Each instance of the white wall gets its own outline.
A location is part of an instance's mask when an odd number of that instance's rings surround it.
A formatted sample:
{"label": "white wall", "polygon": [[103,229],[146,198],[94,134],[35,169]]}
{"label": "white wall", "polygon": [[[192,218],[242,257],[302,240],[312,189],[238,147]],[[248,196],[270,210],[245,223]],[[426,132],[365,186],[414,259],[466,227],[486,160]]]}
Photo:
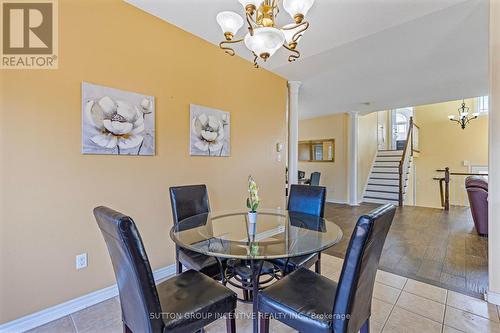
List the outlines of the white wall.
{"label": "white wall", "polygon": [[488,300],[493,303],[500,304],[500,256],[498,255],[500,252],[500,130],[500,28],[500,1],[496,0],[491,0],[490,6],[490,109],[489,154],[489,239],[488,243],[489,247],[489,285]]}

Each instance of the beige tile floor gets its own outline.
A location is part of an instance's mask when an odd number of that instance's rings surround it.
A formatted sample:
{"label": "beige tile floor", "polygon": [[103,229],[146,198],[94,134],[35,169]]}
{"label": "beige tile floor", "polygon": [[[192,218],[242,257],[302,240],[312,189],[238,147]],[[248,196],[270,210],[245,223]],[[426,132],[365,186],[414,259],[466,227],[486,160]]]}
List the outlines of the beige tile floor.
{"label": "beige tile floor", "polygon": [[[500,332],[500,325],[499,308],[484,301],[400,276],[378,270],[372,304],[371,333],[391,333],[395,332],[406,333],[447,333],[466,332],[475,333]],[[92,332],[107,333],[122,332],[120,313],[120,307],[118,298],[114,298],[29,331],[31,333],[88,333]],[[252,332],[252,322],[250,318],[251,305],[238,303],[237,312],[237,332]],[[342,260],[325,254],[322,258],[323,275],[338,281]],[[282,333],[295,332],[294,330],[274,320],[271,323],[271,333]],[[206,328],[208,333],[225,332],[225,321],[221,320],[213,323]]]}

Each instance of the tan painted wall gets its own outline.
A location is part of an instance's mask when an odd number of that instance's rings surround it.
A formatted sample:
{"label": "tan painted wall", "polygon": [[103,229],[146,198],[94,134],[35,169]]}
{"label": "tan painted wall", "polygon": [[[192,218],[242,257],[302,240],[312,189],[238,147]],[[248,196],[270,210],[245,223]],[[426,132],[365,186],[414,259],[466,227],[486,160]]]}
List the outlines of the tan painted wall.
{"label": "tan painted wall", "polygon": [[[453,101],[451,102],[415,107],[415,121],[420,127],[420,156],[414,159],[416,168],[416,206],[440,207],[439,187],[437,182],[431,178],[441,175],[434,170],[448,166],[452,172],[469,172],[469,168],[463,165],[464,160],[469,161],[471,165],[488,165],[488,116],[482,116],[468,124],[465,130],[461,129],[458,124],[448,120],[448,115],[457,113],[457,109],[461,106],[462,101]],[[465,191],[452,191],[450,199],[452,204],[468,203]],[[471,112],[475,112],[475,99],[469,99],[465,101]],[[455,178],[458,187],[464,179]]]}
{"label": "tan painted wall", "polygon": [[299,122],[299,141],[304,140],[329,139],[335,138],[335,162],[331,163],[327,162],[298,162],[298,169],[306,172],[306,177],[309,177],[310,173],[316,171],[321,172],[320,185],[327,187],[327,200],[341,202],[347,202],[347,196],[347,124],[348,118],[346,114],[337,114],[337,115],[301,120]]}
{"label": "tan painted wall", "polygon": [[358,198],[361,200],[363,196],[365,187],[371,170],[372,164],[377,152],[378,141],[377,140],[377,130],[378,122],[377,113],[374,112],[367,115],[361,116],[359,117],[358,154]]}
{"label": "tan painted wall", "polygon": [[[284,206],[284,160],[277,162],[274,144],[285,141],[286,80],[262,69],[257,70],[243,58],[226,56],[220,49],[206,42],[118,0],[98,1],[81,1],[59,0],[60,33],[60,60],[58,70],[1,71],[2,82],[0,117],[0,162],[1,247],[0,322],[5,322],[113,284],[115,280],[104,242],[92,215],[92,209],[98,205],[108,205],[136,218],[154,270],[173,263],[174,256],[173,243],[168,236],[172,221],[167,187],[178,184],[204,183],[208,185],[213,209],[245,209],[246,183],[248,174],[253,174],[260,187],[264,207]],[[83,80],[112,87],[154,95],[156,99],[157,154],[153,157],[102,156],[81,155],[81,84]],[[231,112],[232,152],[229,158],[189,157],[189,103],[205,105]],[[83,252],[89,253],[89,267],[80,271],[75,271],[75,255]],[[257,104],[255,96],[266,96],[266,102]]]}

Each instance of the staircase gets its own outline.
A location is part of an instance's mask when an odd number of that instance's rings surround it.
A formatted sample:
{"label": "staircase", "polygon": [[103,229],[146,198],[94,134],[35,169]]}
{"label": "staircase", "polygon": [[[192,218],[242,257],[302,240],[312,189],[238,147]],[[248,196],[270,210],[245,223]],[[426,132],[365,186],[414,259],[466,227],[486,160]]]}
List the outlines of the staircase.
{"label": "staircase", "polygon": [[[371,172],[367,183],[363,198],[363,202],[377,203],[381,204],[390,203],[396,205],[400,205],[399,198],[400,187],[399,174],[399,166],[403,156],[403,150],[379,150],[372,166]],[[412,158],[410,155],[407,160],[408,162],[403,164],[402,191],[403,201],[405,196],[408,183],[408,176],[411,166]]]}

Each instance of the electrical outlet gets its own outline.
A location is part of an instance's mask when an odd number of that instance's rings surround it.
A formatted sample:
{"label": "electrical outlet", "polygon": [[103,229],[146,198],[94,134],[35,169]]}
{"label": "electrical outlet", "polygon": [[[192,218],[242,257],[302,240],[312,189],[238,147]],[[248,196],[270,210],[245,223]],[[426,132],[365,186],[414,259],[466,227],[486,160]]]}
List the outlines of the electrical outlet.
{"label": "electrical outlet", "polygon": [[84,268],[87,267],[87,253],[83,253],[76,256],[76,269],[79,270]]}

